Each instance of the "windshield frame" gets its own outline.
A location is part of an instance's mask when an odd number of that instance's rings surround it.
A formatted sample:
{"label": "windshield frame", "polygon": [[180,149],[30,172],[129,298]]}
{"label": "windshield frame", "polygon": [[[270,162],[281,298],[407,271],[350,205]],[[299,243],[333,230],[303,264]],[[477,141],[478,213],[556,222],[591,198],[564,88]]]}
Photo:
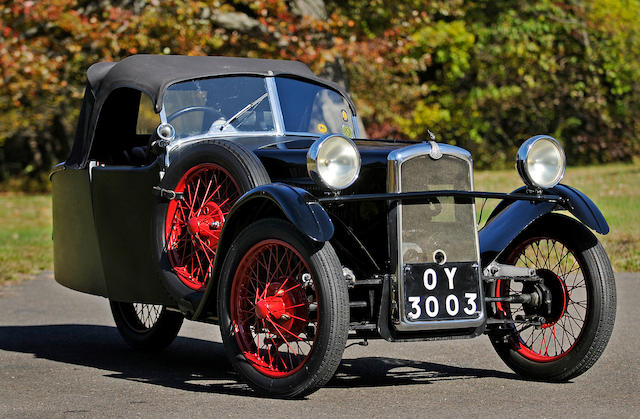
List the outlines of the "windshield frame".
{"label": "windshield frame", "polygon": [[[319,137],[323,134],[308,132],[304,132],[286,131],[285,126],[283,112],[281,107],[277,88],[275,80],[275,76],[258,77],[264,79],[269,102],[272,113],[274,129],[265,131],[218,132],[209,132],[188,136],[175,140],[175,145],[196,140],[207,138],[253,137],[276,136],[288,136]],[[359,138],[358,120],[354,109],[348,106],[353,120],[354,138]],[[319,84],[312,81],[297,77],[290,77],[304,82],[321,86],[334,92],[343,97],[342,93],[328,86]],[[161,123],[167,123],[167,118],[164,100],[160,113]],[[236,77],[234,76],[224,75],[223,77]],[[341,135],[343,133],[334,133]]]}

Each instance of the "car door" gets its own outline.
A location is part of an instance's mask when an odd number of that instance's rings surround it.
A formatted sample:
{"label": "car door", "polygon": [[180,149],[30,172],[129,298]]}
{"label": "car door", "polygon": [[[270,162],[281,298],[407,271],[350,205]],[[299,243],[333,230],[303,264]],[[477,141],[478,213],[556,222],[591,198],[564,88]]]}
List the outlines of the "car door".
{"label": "car door", "polygon": [[152,106],[148,97],[133,89],[124,88],[113,91],[103,106],[97,125],[90,157],[98,162],[91,170],[91,187],[94,217],[109,298],[117,301],[162,304],[171,303],[158,278],[159,267],[154,230],[153,211],[157,201],[153,188],[160,182],[160,164],[147,154],[147,159],[134,156],[138,154],[146,155],[145,146],[156,124],[153,109],[149,118],[148,108]]}
{"label": "car door", "polygon": [[53,215],[54,269],[56,281],[65,286],[79,291],[102,296],[107,296],[107,290],[96,228],[94,221],[89,167],[75,169],[62,163],[56,167],[51,176],[52,185]]}

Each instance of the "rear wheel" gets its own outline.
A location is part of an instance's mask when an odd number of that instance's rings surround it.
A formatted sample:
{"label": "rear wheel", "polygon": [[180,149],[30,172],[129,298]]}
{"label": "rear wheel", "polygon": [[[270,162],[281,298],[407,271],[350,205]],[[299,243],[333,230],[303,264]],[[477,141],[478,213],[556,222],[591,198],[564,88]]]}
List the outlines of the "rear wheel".
{"label": "rear wheel", "polygon": [[183,194],[183,199],[170,201],[165,222],[166,243],[168,259],[175,272],[184,284],[195,290],[201,290],[209,277],[223,225],[231,208],[241,194],[240,187],[228,171],[218,164],[212,163],[201,163],[187,170],[175,187],[175,192]]}
{"label": "rear wheel", "polygon": [[221,231],[232,207],[241,195],[258,186],[270,183],[269,176],[256,155],[239,144],[221,140],[204,140],[195,144],[182,147],[172,152],[171,161],[160,183],[160,188],[176,192],[178,197],[168,201],[160,197],[155,209],[157,256],[162,270],[160,274],[163,285],[175,302],[189,301],[188,295],[204,290],[210,277]]}
{"label": "rear wheel", "polygon": [[[616,308],[616,294],[613,273],[605,251],[590,231],[579,222],[564,216],[553,214],[541,218],[524,231],[502,255],[500,262],[512,265],[533,268],[542,280],[540,284],[505,280],[498,280],[495,285],[495,296],[502,297],[532,292],[537,288],[551,296],[550,310],[543,304],[537,307],[512,303],[496,303],[496,315],[517,321],[505,331],[492,334],[492,342],[496,350],[506,364],[523,377],[548,381],[564,381],[582,374],[596,362],[606,347],[614,325]],[[533,326],[531,322],[518,322],[536,317],[539,326]]]}
{"label": "rear wheel", "polygon": [[327,382],[333,375],[339,364],[345,347],[348,332],[349,310],[347,289],[336,254],[329,243],[318,244],[301,235],[292,224],[278,219],[266,219],[252,224],[241,232],[225,260],[219,287],[221,330],[226,350],[235,369],[254,389],[272,396],[293,397],[308,393]]}
{"label": "rear wheel", "polygon": [[184,319],[180,313],[169,311],[166,307],[159,305],[136,303],[128,303],[109,301],[114,320],[119,331],[125,342],[136,349],[153,351],[162,349],[172,343],[179,331]]}

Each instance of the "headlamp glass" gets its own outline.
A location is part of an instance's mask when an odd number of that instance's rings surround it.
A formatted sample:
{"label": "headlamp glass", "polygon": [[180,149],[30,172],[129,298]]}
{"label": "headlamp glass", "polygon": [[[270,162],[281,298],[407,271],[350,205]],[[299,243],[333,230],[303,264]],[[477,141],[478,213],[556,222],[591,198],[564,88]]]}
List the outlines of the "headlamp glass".
{"label": "headlamp glass", "polygon": [[537,136],[529,139],[521,146],[518,154],[517,165],[518,171],[524,182],[528,185],[536,188],[545,189],[551,188],[558,184],[562,179],[564,175],[566,164],[565,154],[560,144],[554,138],[547,136]]}
{"label": "headlamp glass", "polygon": [[317,140],[311,147],[307,156],[307,164],[309,175],[316,181],[332,189],[338,190],[346,188],[355,182],[359,174],[360,166],[360,154],[355,144],[349,139],[341,135],[328,135]]}

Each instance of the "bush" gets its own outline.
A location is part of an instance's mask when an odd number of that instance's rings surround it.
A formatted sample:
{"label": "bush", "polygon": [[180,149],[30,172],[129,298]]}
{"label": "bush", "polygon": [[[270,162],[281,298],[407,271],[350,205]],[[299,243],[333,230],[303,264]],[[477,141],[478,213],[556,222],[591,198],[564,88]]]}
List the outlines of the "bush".
{"label": "bush", "polygon": [[238,0],[214,3],[191,0],[122,0],[115,2],[88,0],[25,1],[13,0],[0,5],[0,58],[3,81],[0,92],[0,182],[18,174],[33,182],[68,155],[84,86],[84,73],[89,65],[100,60],[116,60],[135,53],[165,53],[223,55],[298,59],[310,65],[314,71],[339,77],[346,72],[350,88],[370,136],[424,139],[428,128],[436,133],[439,140],[469,148],[482,168],[511,164],[516,148],[525,138],[542,133],[553,135],[563,143],[570,163],[588,163],[630,159],[640,151],[637,134],[640,130],[640,0],[536,1],[493,0],[489,2],[454,0],[425,1],[361,0]]}

